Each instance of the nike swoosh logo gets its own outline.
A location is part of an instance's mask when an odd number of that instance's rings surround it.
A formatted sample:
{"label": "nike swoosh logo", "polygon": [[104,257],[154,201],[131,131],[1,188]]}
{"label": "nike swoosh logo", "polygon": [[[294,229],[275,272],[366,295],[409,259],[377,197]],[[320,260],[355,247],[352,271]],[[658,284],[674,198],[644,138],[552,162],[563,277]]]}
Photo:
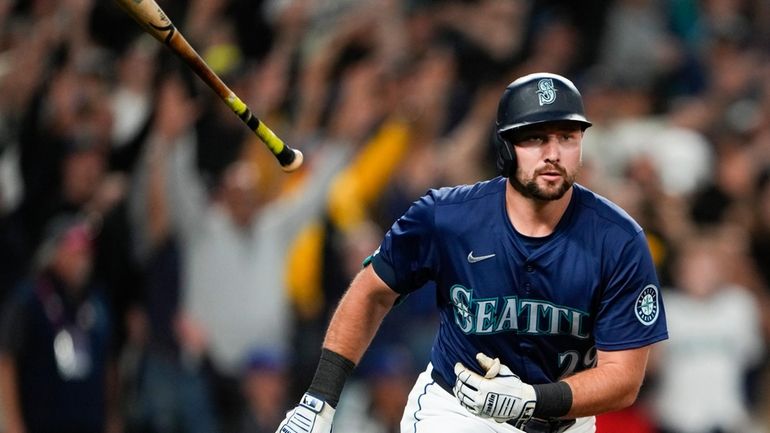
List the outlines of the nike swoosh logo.
{"label": "nike swoosh logo", "polygon": [[473,256],[473,251],[472,251],[468,254],[467,259],[469,263],[474,263],[482,261],[490,258],[495,257],[496,254],[492,254],[480,256]]}

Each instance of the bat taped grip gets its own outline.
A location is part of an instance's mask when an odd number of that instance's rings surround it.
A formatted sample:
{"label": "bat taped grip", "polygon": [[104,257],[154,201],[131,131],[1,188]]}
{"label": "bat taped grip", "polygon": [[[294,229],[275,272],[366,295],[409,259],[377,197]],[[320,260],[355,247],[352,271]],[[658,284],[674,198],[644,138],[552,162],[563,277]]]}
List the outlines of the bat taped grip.
{"label": "bat taped grip", "polygon": [[280,165],[284,167],[289,166],[295,161],[296,155],[294,151],[284,144],[282,140],[275,135],[266,125],[254,116],[244,102],[234,94],[232,94],[226,98],[227,104],[267,146],[279,161]]}

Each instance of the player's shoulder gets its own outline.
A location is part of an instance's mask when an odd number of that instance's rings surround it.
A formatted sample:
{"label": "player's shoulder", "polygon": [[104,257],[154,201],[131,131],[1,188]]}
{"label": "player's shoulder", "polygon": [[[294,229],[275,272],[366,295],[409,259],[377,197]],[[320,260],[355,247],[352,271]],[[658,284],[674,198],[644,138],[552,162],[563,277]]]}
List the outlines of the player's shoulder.
{"label": "player's shoulder", "polygon": [[440,206],[461,204],[487,197],[491,195],[504,194],[505,190],[505,178],[497,177],[492,179],[478,182],[473,184],[467,184],[443,187],[430,190],[428,194],[434,201],[436,205]]}
{"label": "player's shoulder", "polygon": [[613,228],[627,233],[632,236],[642,231],[642,228],[636,220],[632,217],[621,207],[607,198],[579,184],[574,184],[575,191],[578,196],[580,205],[588,216],[596,219],[606,224],[608,228]]}

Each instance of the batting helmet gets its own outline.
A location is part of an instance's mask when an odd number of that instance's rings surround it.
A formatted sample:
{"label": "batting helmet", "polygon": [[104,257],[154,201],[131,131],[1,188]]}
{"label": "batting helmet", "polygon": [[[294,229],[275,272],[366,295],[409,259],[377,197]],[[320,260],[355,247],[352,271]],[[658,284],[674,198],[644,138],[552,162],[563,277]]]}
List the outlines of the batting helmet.
{"label": "batting helmet", "polygon": [[584,130],[592,125],[586,118],[581,94],[570,80],[560,75],[549,73],[535,73],[518,78],[507,86],[499,101],[496,125],[496,141],[499,154],[499,164],[502,174],[507,177],[512,173],[515,167],[515,154],[512,143],[506,138],[516,130],[522,127],[537,124],[556,121],[572,121],[579,122]]}

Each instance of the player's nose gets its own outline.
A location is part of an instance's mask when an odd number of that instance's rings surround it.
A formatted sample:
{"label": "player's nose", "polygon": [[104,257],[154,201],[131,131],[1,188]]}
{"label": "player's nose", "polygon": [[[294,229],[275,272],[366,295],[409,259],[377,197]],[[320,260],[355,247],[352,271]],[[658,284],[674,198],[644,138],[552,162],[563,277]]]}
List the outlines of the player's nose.
{"label": "player's nose", "polygon": [[545,138],[544,142],[541,148],[543,152],[544,159],[552,161],[558,161],[560,156],[560,149],[561,143],[558,135],[554,134],[548,134]]}

